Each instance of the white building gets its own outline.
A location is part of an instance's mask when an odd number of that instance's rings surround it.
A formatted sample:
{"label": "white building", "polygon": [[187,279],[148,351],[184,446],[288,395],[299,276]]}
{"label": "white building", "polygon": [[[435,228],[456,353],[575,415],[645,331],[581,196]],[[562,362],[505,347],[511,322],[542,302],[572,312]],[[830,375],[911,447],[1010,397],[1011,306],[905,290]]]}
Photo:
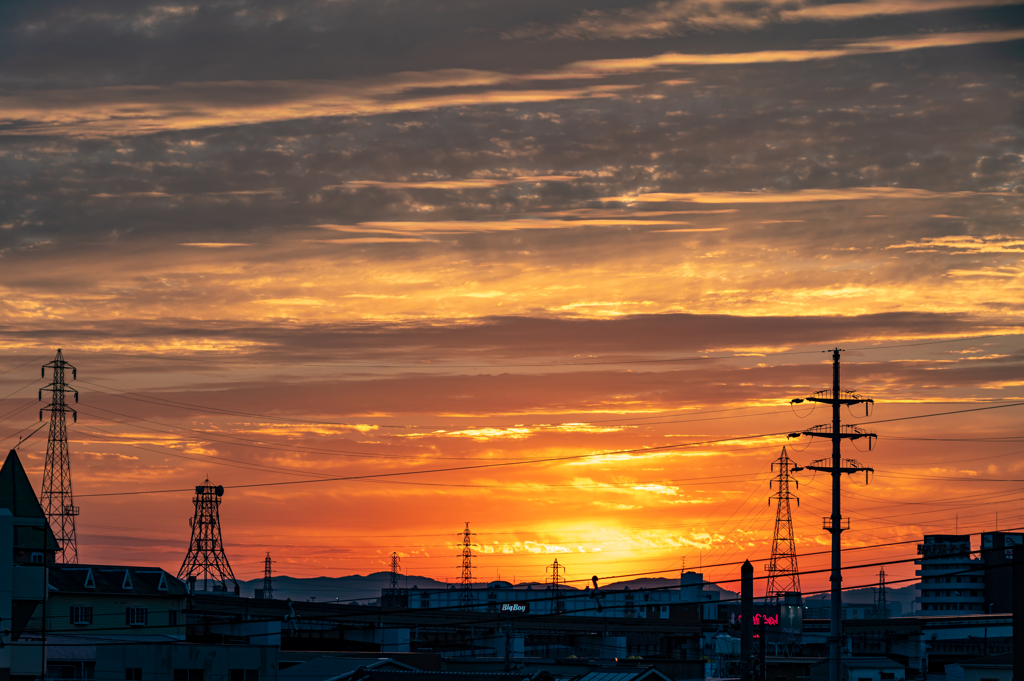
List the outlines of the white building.
{"label": "white building", "polygon": [[943,612],[949,614],[983,614],[985,605],[983,560],[970,557],[970,535],[926,535],[924,543],[918,545],[919,558],[914,562],[921,567],[915,572],[921,578],[916,601],[916,613],[928,615]]}
{"label": "white building", "polygon": [[504,581],[494,581],[485,586],[475,585],[467,591],[453,585],[446,589],[417,589],[402,590],[402,600],[408,599],[404,606],[412,609],[425,608],[457,609],[465,606],[464,599],[468,599],[470,609],[480,612],[515,614],[557,614],[597,617],[623,618],[652,618],[690,620],[711,619],[717,617],[718,592],[705,590],[706,585],[701,574],[689,572],[681,575],[680,586],[669,588],[635,589],[594,589],[589,586],[582,590],[561,586],[556,590],[550,585],[536,585],[516,586]]}

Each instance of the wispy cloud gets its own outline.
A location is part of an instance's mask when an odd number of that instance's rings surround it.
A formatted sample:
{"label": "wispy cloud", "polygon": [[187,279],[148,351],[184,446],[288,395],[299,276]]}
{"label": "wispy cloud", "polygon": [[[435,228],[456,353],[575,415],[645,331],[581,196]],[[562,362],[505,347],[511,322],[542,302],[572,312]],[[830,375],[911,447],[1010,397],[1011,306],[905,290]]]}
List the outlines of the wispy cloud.
{"label": "wispy cloud", "polygon": [[1007,192],[989,193],[966,191],[942,192],[923,189],[892,187],[852,187],[841,189],[806,189],[794,191],[753,191],[685,193],[656,192],[600,198],[602,201],[659,203],[666,202],[685,202],[714,204],[731,203],[805,203],[839,201],[893,199],[942,199],[984,196],[1024,199],[1024,196],[1012,194]]}
{"label": "wispy cloud", "polygon": [[[692,66],[791,63],[930,48],[949,47],[1024,39],[1024,30],[1001,30],[883,37],[846,43],[834,48],[697,54],[667,53],[647,57],[577,61],[558,68],[519,74],[456,69],[395,74],[367,81],[246,81],[178,83],[166,86],[121,86],[66,90],[19,91],[0,94],[0,122],[8,125],[3,134],[125,135],[336,116],[362,116],[480,105],[537,103],[571,99],[612,98],[636,87],[632,84],[613,83],[549,88],[535,87],[546,82],[591,79]],[[515,84],[517,88],[493,89],[506,84]],[[437,90],[463,90],[440,94]]]}

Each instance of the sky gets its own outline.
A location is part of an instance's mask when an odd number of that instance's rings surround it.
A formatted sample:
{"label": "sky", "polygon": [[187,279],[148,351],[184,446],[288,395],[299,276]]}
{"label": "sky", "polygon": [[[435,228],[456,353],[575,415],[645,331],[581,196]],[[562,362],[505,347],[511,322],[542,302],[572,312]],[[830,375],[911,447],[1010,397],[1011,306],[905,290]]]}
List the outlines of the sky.
{"label": "sky", "polygon": [[[68,426],[81,562],[156,565],[177,573],[188,547],[193,487],[206,479],[227,489],[220,511],[227,555],[239,579],[260,576],[267,551],[278,575],[337,576],[387,570],[396,551],[404,573],[458,582],[461,530],[473,531],[475,580],[545,581],[555,558],[573,581],[696,570],[721,583],[738,578],[737,560],[769,557],[776,515],[773,461],[785,450],[801,467],[831,455],[822,438],[786,436],[831,421],[827,408],[789,402],[831,386],[830,348],[841,347],[843,387],[874,399],[873,410],[844,409],[843,420],[879,436],[845,443],[842,454],[875,471],[843,479],[848,566],[889,561],[887,581],[913,580],[915,545],[923,534],[1022,528],[1024,360],[1024,139],[1024,6],[1001,0],[870,0],[446,1],[315,0],[284,3],[232,0],[191,4],[82,0],[60,3],[4,2],[0,15],[0,445],[18,448],[34,485],[41,486],[47,430],[37,431],[39,368],[60,349],[77,370],[77,422]],[[828,476],[806,470],[794,473],[793,523],[804,592],[827,589]],[[878,567],[848,569],[845,586],[872,585]]]}

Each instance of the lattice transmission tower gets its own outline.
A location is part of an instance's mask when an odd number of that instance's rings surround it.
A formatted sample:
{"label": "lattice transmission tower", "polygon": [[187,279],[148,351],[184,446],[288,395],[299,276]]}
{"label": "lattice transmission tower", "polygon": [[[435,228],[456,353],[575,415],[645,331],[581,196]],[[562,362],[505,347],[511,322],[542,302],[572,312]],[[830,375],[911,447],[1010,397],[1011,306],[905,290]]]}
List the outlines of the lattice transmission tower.
{"label": "lattice transmission tower", "polygon": [[75,518],[79,513],[79,508],[73,503],[71,468],[67,439],[66,415],[69,410],[77,423],[77,412],[66,405],[65,394],[73,391],[76,404],[78,400],[78,392],[66,384],[67,369],[71,371],[72,380],[77,378],[77,369],[64,360],[62,352],[59,348],[53,361],[42,366],[42,378],[47,368],[52,369],[53,379],[51,383],[39,390],[39,400],[42,401],[42,392],[49,392],[52,396],[50,404],[40,410],[40,421],[44,411],[50,411],[50,422],[40,500],[43,509],[60,547],[55,554],[57,562],[78,564]]}
{"label": "lattice transmission tower", "polygon": [[564,566],[560,565],[556,557],[549,569],[551,572],[551,580],[548,587],[553,591],[553,612],[559,613],[565,611],[565,604],[562,591],[566,581],[564,575]]}
{"label": "lattice transmission tower", "polygon": [[879,573],[879,583],[875,598],[875,617],[881,619],[887,619],[889,616],[889,608],[887,603],[886,582],[886,574],[883,566]]}
{"label": "lattice transmission tower", "polygon": [[[795,398],[792,403],[810,402],[827,404],[832,407],[832,420],[830,424],[817,425],[801,432],[788,434],[790,438],[804,435],[831,439],[832,457],[818,460],[803,468],[809,470],[830,473],[832,478],[832,514],[824,519],[823,528],[831,534],[831,615],[829,641],[829,681],[842,681],[842,647],[843,641],[841,611],[842,580],[841,533],[849,528],[849,518],[844,518],[841,513],[841,476],[848,473],[865,472],[866,478],[873,469],[862,465],[855,460],[841,458],[841,443],[843,439],[854,440],[866,438],[869,451],[877,435],[854,425],[842,425],[840,415],[842,406],[865,405],[865,415],[869,414],[873,400],[852,391],[842,390],[840,383],[840,348],[835,348],[832,352],[833,376],[832,387],[815,393],[805,398]],[[794,471],[803,470],[798,467]]]}
{"label": "lattice transmission tower", "polygon": [[400,558],[397,552],[392,552],[391,556],[390,577],[390,588],[395,589],[399,588],[398,586],[401,573],[400,562]]}
{"label": "lattice transmission tower", "polygon": [[461,589],[460,598],[460,605],[467,607],[471,607],[474,603],[472,588],[472,537],[474,533],[469,532],[469,522],[465,522],[465,530],[461,533],[463,550],[462,551],[461,577],[460,582]]}
{"label": "lattice transmission tower", "polygon": [[273,599],[272,570],[272,559],[269,551],[267,551],[264,563],[264,575],[262,593],[262,598],[268,600]]}
{"label": "lattice transmission tower", "polygon": [[[799,507],[799,499],[790,491],[791,473],[795,465],[789,457],[784,446],[779,457],[772,465],[772,471],[778,470],[777,474],[770,482],[770,487],[774,486],[775,492],[768,500],[769,506],[774,498],[776,502],[776,516],[771,558],[767,568],[769,575],[766,594],[769,601],[782,602],[787,593],[800,593],[800,583],[791,512],[791,500],[795,499]],[[798,487],[798,481],[791,480]]]}
{"label": "lattice transmission tower", "polygon": [[239,586],[224,552],[219,515],[219,506],[224,493],[223,486],[214,486],[208,479],[195,488],[196,495],[193,499],[195,506],[194,517],[189,521],[192,530],[189,550],[178,573],[178,578],[192,583],[202,580],[202,591],[228,591],[228,582],[232,582],[235,593],[239,593]]}

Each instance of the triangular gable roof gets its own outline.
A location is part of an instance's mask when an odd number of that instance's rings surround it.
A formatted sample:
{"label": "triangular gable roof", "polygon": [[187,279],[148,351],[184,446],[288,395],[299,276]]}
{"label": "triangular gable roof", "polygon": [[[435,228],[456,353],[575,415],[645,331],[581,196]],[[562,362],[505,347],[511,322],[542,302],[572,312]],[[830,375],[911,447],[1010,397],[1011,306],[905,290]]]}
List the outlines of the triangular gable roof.
{"label": "triangular gable roof", "polygon": [[14,544],[19,547],[39,549],[43,543],[40,527],[25,526],[17,519],[43,520],[46,534],[46,549],[59,550],[59,544],[48,522],[16,451],[11,449],[0,470],[0,507],[9,509],[14,518],[15,531]]}
{"label": "triangular gable roof", "polygon": [[3,465],[0,469],[0,507],[7,508],[14,517],[31,518],[45,518],[45,515],[16,451],[11,449]]}
{"label": "triangular gable roof", "polygon": [[84,588],[91,589],[96,589],[96,584],[92,569],[89,567],[86,577],[84,581]]}
{"label": "triangular gable roof", "polygon": [[130,572],[128,569],[125,569],[124,576],[122,583],[121,588],[125,590],[132,590],[133,588]]}

